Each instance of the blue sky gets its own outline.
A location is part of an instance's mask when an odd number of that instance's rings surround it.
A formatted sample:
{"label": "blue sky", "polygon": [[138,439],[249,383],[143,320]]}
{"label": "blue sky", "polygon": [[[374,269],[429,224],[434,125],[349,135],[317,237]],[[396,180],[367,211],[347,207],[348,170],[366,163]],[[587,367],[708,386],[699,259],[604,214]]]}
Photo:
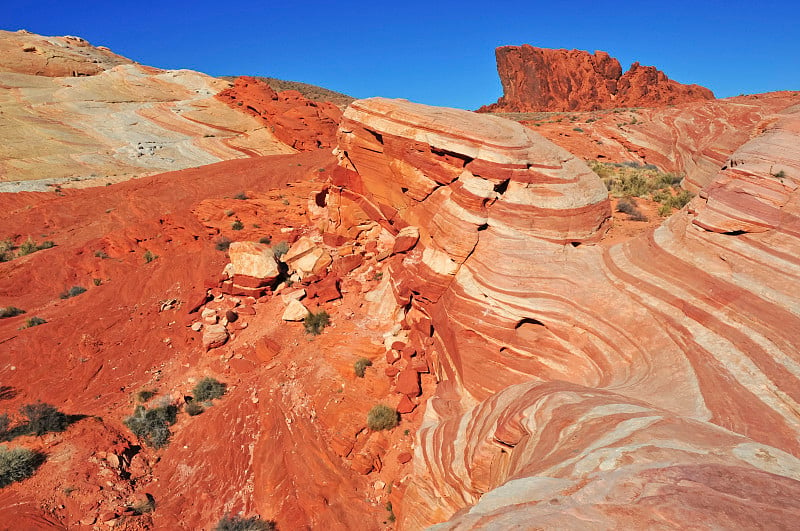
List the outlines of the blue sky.
{"label": "blue sky", "polygon": [[350,2],[280,1],[243,2],[91,1],[72,2],[41,0],[34,2],[3,1],[0,7],[0,29],[24,29],[46,35],[77,35],[144,64],[165,68],[189,68],[215,75],[240,74],[268,76],[316,84],[357,97],[381,96],[405,98],[422,103],[473,109],[496,100],[503,93],[495,67],[494,47],[527,43],[537,47],[606,50],[627,68],[633,61],[656,66],[678,82],[704,84],[719,97],[779,90],[800,90],[800,1],[616,2],[460,1]]}

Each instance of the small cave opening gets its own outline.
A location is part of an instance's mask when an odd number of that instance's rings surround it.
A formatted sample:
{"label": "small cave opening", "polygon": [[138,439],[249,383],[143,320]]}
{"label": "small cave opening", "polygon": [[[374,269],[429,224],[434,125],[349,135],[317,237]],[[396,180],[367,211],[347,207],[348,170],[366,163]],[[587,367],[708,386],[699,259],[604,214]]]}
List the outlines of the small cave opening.
{"label": "small cave opening", "polygon": [[327,202],[328,188],[325,188],[315,195],[315,205],[321,208],[326,206]]}
{"label": "small cave opening", "polygon": [[493,187],[493,190],[497,193],[501,195],[505,193],[507,190],[509,185],[510,179],[507,179],[502,181]]}
{"label": "small cave opening", "polygon": [[544,323],[536,319],[532,318],[523,318],[515,325],[515,329],[518,329],[524,325],[528,324],[533,325],[545,327]]}
{"label": "small cave opening", "polygon": [[726,235],[737,236],[742,235],[747,233],[747,231],[743,230],[735,230],[733,231],[723,232],[722,234]]}
{"label": "small cave opening", "polygon": [[581,242],[575,241],[573,241],[569,244],[573,247],[577,247],[581,245]]}
{"label": "small cave opening", "polygon": [[488,223],[485,223],[477,227],[477,231],[483,231],[487,230],[489,226]]}

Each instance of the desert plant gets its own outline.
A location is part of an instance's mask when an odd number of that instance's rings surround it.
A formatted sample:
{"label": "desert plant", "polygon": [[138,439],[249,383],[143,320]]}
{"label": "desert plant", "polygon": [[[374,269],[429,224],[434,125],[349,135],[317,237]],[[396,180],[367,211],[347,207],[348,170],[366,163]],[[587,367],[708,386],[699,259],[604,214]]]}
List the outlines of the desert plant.
{"label": "desert plant", "polygon": [[234,196],[235,199],[240,200],[247,200],[248,198],[248,197],[245,192],[240,192],[235,195]]}
{"label": "desert plant", "polygon": [[99,258],[104,259],[110,258],[109,257],[104,251],[100,250],[96,251],[95,251],[94,255]]}
{"label": "desert plant", "polygon": [[66,299],[74,297],[83,293],[87,291],[85,287],[79,286],[73,286],[68,290],[60,294],[60,299]]}
{"label": "desert plant", "polygon": [[36,470],[44,461],[44,455],[26,448],[14,448],[0,447],[0,488],[32,476]]}
{"label": "desert plant", "polygon": [[34,327],[43,324],[47,322],[46,320],[37,316],[34,316],[26,319],[25,325],[22,326],[21,329]]}
{"label": "desert plant", "polygon": [[236,213],[232,210],[226,210],[225,213],[226,216],[229,217],[233,216]]}
{"label": "desert plant", "polygon": [[192,400],[186,404],[185,409],[186,413],[192,416],[196,416],[204,412],[203,406],[196,400]]}
{"label": "desert plant", "polygon": [[143,257],[145,262],[145,263],[149,263],[158,258],[158,255],[156,255],[149,250],[146,250]]}
{"label": "desert plant", "polygon": [[4,414],[0,414],[0,440],[5,440],[8,435],[10,430],[11,422],[10,416],[6,413],[2,413]]}
{"label": "desert plant", "polygon": [[582,132],[580,133],[584,132],[583,129],[579,128],[580,127],[576,127],[572,129],[573,131],[578,132]]}
{"label": "desert plant", "polygon": [[216,531],[273,531],[277,528],[275,522],[262,520],[259,516],[255,516],[247,518],[238,515],[230,516],[226,515],[221,518],[214,529]]}
{"label": "desert plant", "polygon": [[271,238],[269,237],[262,237],[259,239],[259,243],[267,245],[270,245],[271,243]]}
{"label": "desert plant", "polygon": [[61,432],[65,430],[69,424],[69,420],[67,416],[52,405],[40,402],[25,405],[20,408],[20,413],[28,419],[27,426],[28,432],[38,436],[42,435],[49,432]]}
{"label": "desert plant", "polygon": [[38,250],[36,243],[29,237],[27,240],[20,245],[17,251],[17,256],[24,256],[32,253]]}
{"label": "desert plant", "polygon": [[43,250],[51,248],[55,246],[55,242],[48,240],[37,245],[37,250]]}
{"label": "desert plant", "polygon": [[362,378],[365,376],[365,372],[367,367],[372,366],[372,361],[364,357],[360,357],[354,364],[354,372],[357,377]]}
{"label": "desert plant", "polygon": [[224,236],[222,236],[216,240],[215,245],[216,250],[223,251],[227,251],[231,244],[231,240]]}
{"label": "desert plant", "polygon": [[25,311],[19,308],[12,306],[0,308],[0,319],[12,317],[20,315],[25,313]]}
{"label": "desert plant", "polygon": [[279,259],[289,251],[289,243],[284,241],[277,244],[272,248],[273,254],[276,259]]}
{"label": "desert plant", "polygon": [[239,220],[237,220],[232,223],[231,228],[232,230],[236,230],[236,231],[244,229],[244,224]]}
{"label": "desert plant", "polygon": [[783,178],[785,178],[786,174],[784,170],[781,170],[774,174],[773,175],[774,177],[782,179]]}
{"label": "desert plant", "polygon": [[194,399],[200,402],[204,402],[219,398],[225,394],[227,385],[211,377],[205,377],[195,385],[192,392]]}
{"label": "desert plant", "polygon": [[327,312],[321,309],[317,314],[309,312],[304,319],[304,326],[306,333],[314,335],[319,335],[322,331],[330,322],[329,316]]}
{"label": "desert plant", "polygon": [[157,393],[153,390],[147,389],[145,390],[140,390],[136,395],[137,402],[144,403],[148,401]]}
{"label": "desert plant", "polygon": [[399,421],[398,414],[395,409],[383,404],[378,404],[369,411],[367,418],[367,425],[370,430],[377,431],[395,428]]}
{"label": "desert plant", "polygon": [[173,405],[168,405],[160,406],[148,409],[141,405],[137,405],[132,416],[126,418],[123,422],[139,439],[149,446],[158,449],[166,446],[169,442],[171,434],[169,427],[175,423],[177,419],[177,407]]}

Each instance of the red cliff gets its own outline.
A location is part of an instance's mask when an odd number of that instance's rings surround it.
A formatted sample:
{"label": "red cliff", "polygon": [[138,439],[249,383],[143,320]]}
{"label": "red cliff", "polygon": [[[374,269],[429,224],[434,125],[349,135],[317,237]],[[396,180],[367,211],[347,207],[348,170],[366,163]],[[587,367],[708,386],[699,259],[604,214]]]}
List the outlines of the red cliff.
{"label": "red cliff", "polygon": [[497,103],[482,107],[478,112],[524,112],[592,110],[625,107],[657,107],[681,103],[714,99],[712,91],[697,85],[685,85],[669,79],[664,73],[651,66],[642,66],[636,61],[624,75],[619,61],[605,52],[597,51],[593,54],[585,51],[577,50],[535,48],[529,45],[500,47],[496,49],[497,66],[504,93]]}

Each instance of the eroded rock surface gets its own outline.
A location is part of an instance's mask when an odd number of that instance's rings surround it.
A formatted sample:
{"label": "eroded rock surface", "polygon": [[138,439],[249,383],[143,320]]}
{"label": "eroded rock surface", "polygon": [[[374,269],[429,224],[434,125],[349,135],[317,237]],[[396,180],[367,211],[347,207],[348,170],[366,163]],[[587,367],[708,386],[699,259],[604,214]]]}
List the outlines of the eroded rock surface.
{"label": "eroded rock surface", "polygon": [[624,75],[619,60],[600,50],[591,55],[588,51],[536,48],[529,45],[516,46],[503,46],[496,49],[497,66],[504,93],[497,103],[483,107],[478,111],[487,112],[517,112],[589,110],[628,107],[657,107],[680,103],[713,99],[713,92],[697,85],[685,85],[669,79],[664,73],[651,66],[642,66],[636,61]]}
{"label": "eroded rock surface", "polygon": [[[381,99],[356,101],[345,113],[338,146],[341,167],[328,194],[328,231],[347,235],[369,218],[396,235],[406,225],[419,226],[420,240],[410,252],[388,259],[400,327],[408,330],[408,350],[423,354],[439,383],[427,404],[414,459],[415,472],[399,516],[402,528],[417,529],[453,518],[444,528],[505,527],[534,519],[546,526],[569,527],[590,520],[602,527],[677,526],[692,520],[711,527],[788,526],[797,517],[800,488],[799,348],[800,302],[796,291],[800,168],[800,107],[786,108],[772,126],[731,155],[741,163],[720,172],[694,202],[656,229],[607,250],[592,244],[601,238],[608,212],[606,192],[584,164],[540,137],[496,118]],[[761,496],[767,487],[776,497]]]}

